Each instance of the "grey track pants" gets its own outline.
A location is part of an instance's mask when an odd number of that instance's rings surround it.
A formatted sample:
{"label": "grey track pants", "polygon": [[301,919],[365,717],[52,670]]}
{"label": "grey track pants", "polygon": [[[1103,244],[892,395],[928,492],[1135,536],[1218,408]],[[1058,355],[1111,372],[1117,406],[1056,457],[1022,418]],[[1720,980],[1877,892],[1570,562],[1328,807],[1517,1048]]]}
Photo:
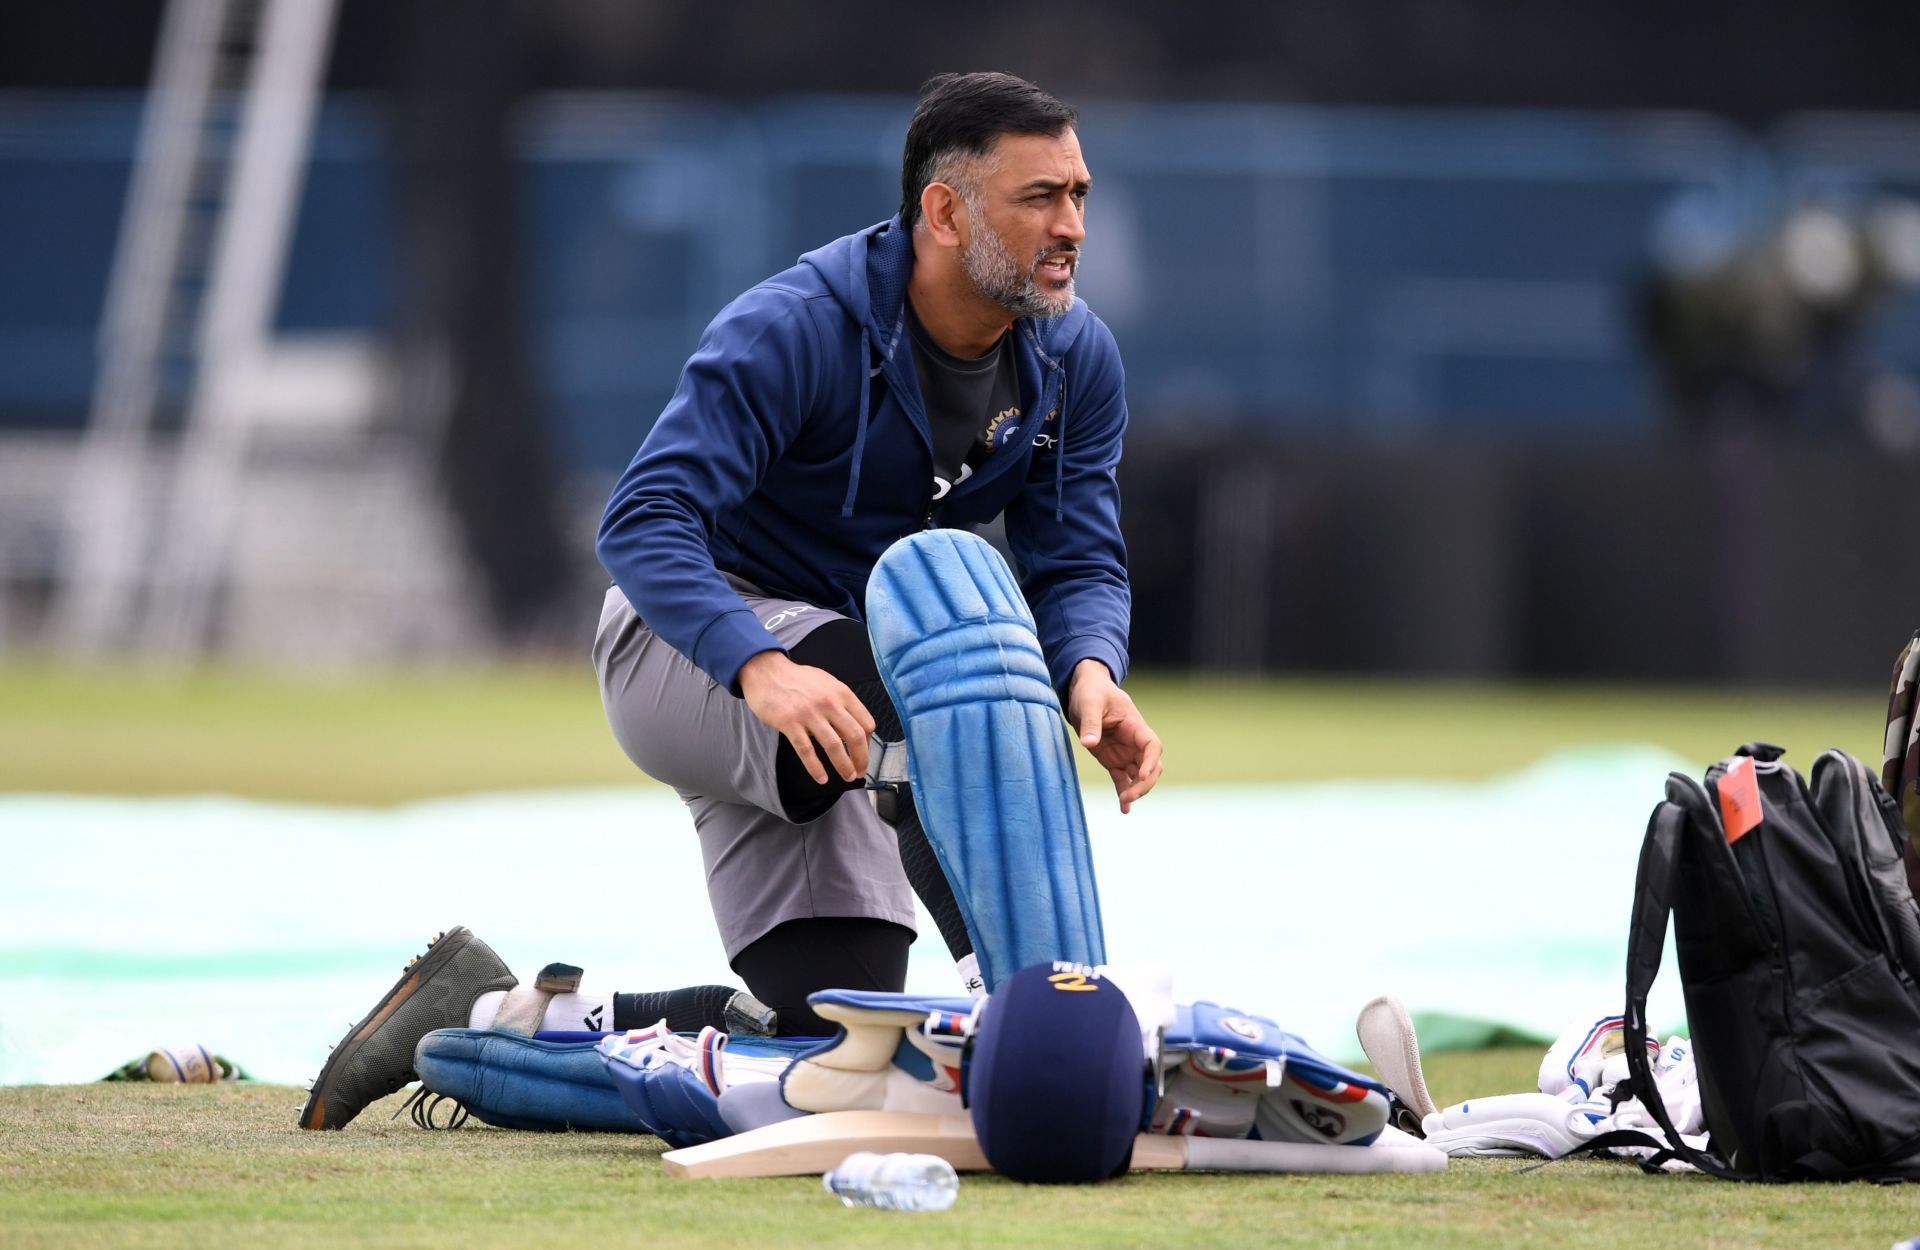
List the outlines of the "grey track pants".
{"label": "grey track pants", "polygon": [[[879,820],[862,791],[851,791],[815,821],[799,826],[784,818],[774,775],[779,734],[758,720],[742,700],[720,686],[646,627],[617,586],[607,591],[592,653],[603,702],[615,739],[640,770],[675,789],[691,812],[701,845],[710,902],[728,960],[781,922],[810,916],[869,917],[915,928],[914,905],[894,831]],[[744,583],[734,582],[747,605],[783,646],[791,647],[837,614],[807,604],[764,597]]]}

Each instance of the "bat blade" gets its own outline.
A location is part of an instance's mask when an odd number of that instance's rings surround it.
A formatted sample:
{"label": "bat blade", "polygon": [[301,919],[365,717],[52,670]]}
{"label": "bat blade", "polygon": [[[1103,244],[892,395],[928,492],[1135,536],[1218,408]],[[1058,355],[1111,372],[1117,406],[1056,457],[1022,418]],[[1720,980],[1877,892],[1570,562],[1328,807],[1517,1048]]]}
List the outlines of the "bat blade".
{"label": "bat blade", "polygon": [[735,1178],[825,1174],[849,1155],[861,1151],[922,1153],[939,1156],[961,1171],[989,1170],[968,1117],[882,1111],[837,1111],[796,1118],[697,1146],[666,1152],[661,1159],[670,1176],[689,1178]]}
{"label": "bat blade", "polygon": [[[857,1151],[923,1153],[943,1158],[959,1171],[990,1171],[967,1117],[880,1111],[841,1111],[796,1118],[702,1145],[670,1151],[661,1156],[668,1174],[680,1178],[743,1178],[823,1174]],[[1446,1155],[1422,1144],[1362,1147],[1145,1135],[1137,1136],[1131,1165],[1137,1170],[1200,1170],[1279,1173],[1355,1173],[1437,1171],[1446,1168]]]}

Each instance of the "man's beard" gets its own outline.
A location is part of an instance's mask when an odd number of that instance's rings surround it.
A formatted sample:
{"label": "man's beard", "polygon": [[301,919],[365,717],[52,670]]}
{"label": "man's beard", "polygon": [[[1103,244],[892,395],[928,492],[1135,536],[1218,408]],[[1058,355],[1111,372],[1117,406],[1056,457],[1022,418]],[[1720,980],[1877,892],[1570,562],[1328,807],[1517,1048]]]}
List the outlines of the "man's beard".
{"label": "man's beard", "polygon": [[1074,299],[1073,271],[1070,267],[1065,287],[1055,291],[1044,290],[1037,281],[1037,270],[1044,259],[1065,252],[1077,259],[1078,248],[1071,245],[1046,247],[1036,254],[1031,265],[1024,270],[994,231],[985,224],[985,214],[975,211],[969,214],[978,223],[960,257],[963,269],[979,294],[1004,308],[1016,317],[1049,318],[1062,315],[1071,310]]}

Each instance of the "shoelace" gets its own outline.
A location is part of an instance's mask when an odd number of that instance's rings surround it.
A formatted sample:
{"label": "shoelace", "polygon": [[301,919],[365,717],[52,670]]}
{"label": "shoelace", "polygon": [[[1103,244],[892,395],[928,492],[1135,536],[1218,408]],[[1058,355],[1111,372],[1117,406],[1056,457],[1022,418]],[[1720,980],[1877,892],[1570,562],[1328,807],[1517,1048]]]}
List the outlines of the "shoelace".
{"label": "shoelace", "polygon": [[[461,1128],[470,1117],[470,1110],[459,1100],[449,1095],[435,1094],[422,1085],[415,1090],[391,1118],[397,1120],[402,1113],[409,1113],[413,1123],[420,1128],[433,1131],[449,1131]],[[442,1103],[452,1103],[452,1108],[445,1123],[436,1122],[435,1118]]]}

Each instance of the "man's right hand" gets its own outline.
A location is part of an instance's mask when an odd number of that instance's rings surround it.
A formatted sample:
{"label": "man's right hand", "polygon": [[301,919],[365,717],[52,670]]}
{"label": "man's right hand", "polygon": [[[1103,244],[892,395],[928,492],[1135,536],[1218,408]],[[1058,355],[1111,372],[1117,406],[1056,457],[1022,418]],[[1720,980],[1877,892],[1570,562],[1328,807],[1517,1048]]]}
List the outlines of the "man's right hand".
{"label": "man's right hand", "polygon": [[739,683],[745,701],[758,719],[786,737],[814,782],[824,785],[829,781],[828,765],[846,782],[857,782],[867,771],[869,738],[876,725],[863,703],[850,688],[826,670],[794,663],[784,651],[770,650],[753,655],[739,670]]}

